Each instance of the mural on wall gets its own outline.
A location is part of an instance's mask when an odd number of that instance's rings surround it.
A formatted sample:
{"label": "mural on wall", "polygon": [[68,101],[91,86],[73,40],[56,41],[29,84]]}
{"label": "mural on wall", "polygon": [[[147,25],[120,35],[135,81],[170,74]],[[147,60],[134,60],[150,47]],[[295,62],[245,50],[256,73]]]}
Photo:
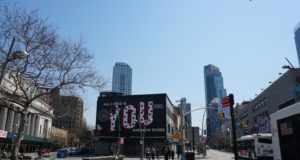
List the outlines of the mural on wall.
{"label": "mural on wall", "polygon": [[259,116],[258,119],[257,123],[258,121],[259,131],[261,133],[271,133],[271,127],[270,118],[267,116]]}
{"label": "mural on wall", "polygon": [[120,132],[120,136],[125,137],[136,136],[140,136],[141,131],[146,132],[145,136],[165,136],[166,116],[166,100],[164,96],[157,94],[159,95],[144,95],[130,96],[108,97],[99,97],[98,102],[97,110],[96,131],[96,135],[101,136],[117,136]]}

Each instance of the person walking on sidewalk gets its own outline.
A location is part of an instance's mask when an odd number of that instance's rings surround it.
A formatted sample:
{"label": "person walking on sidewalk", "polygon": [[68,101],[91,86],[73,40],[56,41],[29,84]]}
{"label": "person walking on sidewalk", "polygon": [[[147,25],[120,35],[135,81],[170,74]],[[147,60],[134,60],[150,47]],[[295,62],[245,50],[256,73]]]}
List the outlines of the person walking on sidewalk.
{"label": "person walking on sidewalk", "polygon": [[175,153],[173,149],[172,148],[171,153],[172,160],[174,160]]}
{"label": "person walking on sidewalk", "polygon": [[150,149],[147,145],[146,150],[146,160],[149,160],[150,158]]}
{"label": "person walking on sidewalk", "polygon": [[157,147],[156,152],[157,160],[160,160],[160,152],[158,148]]}
{"label": "person walking on sidewalk", "polygon": [[163,148],[164,159],[167,160],[168,160],[169,156],[169,151],[170,153],[169,148],[166,144]]}
{"label": "person walking on sidewalk", "polygon": [[151,149],[151,156],[152,160],[154,160],[154,158],[156,154],[156,150],[153,146]]}

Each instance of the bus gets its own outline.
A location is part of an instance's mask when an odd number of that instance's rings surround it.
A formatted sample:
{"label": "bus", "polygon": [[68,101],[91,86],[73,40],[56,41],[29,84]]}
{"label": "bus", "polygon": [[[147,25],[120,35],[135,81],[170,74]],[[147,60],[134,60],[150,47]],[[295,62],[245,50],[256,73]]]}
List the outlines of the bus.
{"label": "bus", "polygon": [[298,160],[300,156],[300,106],[300,102],[299,102],[282,109],[281,109],[274,113],[270,115],[271,119],[271,127],[273,143],[274,155],[274,160]]}
{"label": "bus", "polygon": [[272,138],[272,134],[270,133],[256,133],[258,134],[246,135],[241,137],[237,140],[237,144],[238,158],[241,159],[249,159],[254,160],[259,159],[267,159],[265,160],[273,159],[273,155]]}

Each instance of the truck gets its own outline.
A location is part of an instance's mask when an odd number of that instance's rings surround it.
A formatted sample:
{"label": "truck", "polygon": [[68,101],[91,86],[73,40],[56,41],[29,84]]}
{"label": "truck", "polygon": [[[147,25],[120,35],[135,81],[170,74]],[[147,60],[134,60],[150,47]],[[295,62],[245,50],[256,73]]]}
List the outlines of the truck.
{"label": "truck", "polygon": [[298,160],[300,156],[300,106],[300,102],[291,105],[282,109],[281,109],[274,113],[270,115],[271,120],[271,124],[272,140],[273,144],[274,160]]}

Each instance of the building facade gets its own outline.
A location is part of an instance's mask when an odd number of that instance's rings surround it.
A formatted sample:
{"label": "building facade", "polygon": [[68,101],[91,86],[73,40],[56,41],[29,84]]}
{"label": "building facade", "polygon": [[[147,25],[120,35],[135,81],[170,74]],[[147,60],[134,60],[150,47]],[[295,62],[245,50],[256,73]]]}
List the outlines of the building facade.
{"label": "building facade", "polygon": [[284,108],[297,102],[300,100],[300,69],[290,69],[275,81],[252,100],[248,102],[241,105],[235,106],[237,135],[241,136],[242,135],[256,133],[256,132],[263,133],[270,133],[271,131],[270,118],[270,114],[274,113],[280,109]]}
{"label": "building facade", "polygon": [[[21,143],[21,147],[24,151],[29,152],[35,152],[37,148],[43,147],[50,144],[53,110],[51,106],[43,100],[46,97],[42,97],[33,101],[27,112],[28,116],[28,121],[25,126],[24,135],[23,139]],[[23,109],[22,105],[5,100],[13,98],[6,93],[12,93],[15,89],[13,80],[6,74],[3,81],[1,85],[0,94],[0,148],[6,151],[10,151],[12,147],[12,143],[13,137],[17,134],[21,120],[21,113]]]}
{"label": "building facade", "polygon": [[[219,68],[211,64],[210,65],[204,66],[204,74],[205,90],[206,102],[206,106],[209,107],[217,108],[218,112],[222,110],[225,114],[225,115],[229,115],[229,111],[228,106],[226,109],[222,109],[220,102],[220,99],[225,96],[226,96],[226,89],[224,89],[223,80],[223,78]],[[207,116],[206,122],[207,126],[207,139],[209,144],[212,139],[213,139],[213,136],[216,131],[216,129],[221,127],[219,123],[216,115],[217,115],[216,111],[212,109],[208,109],[206,110]]]}
{"label": "building facade", "polygon": [[82,125],[83,115],[83,108],[84,106],[82,98],[75,96],[66,96],[60,95],[59,90],[57,90],[51,94],[51,98],[50,103],[54,110],[55,119],[53,119],[53,126],[70,131],[76,131],[77,129],[81,129]]}
{"label": "building facade", "polygon": [[127,64],[122,62],[116,62],[113,69],[112,87],[112,91],[115,92],[123,93],[125,95],[131,95],[132,89],[132,71],[131,67]]}
{"label": "building facade", "polygon": [[54,127],[52,127],[51,138],[53,140],[54,144],[56,144],[55,148],[63,148],[67,146],[68,135],[68,131],[66,130]]}
{"label": "building facade", "polygon": [[[164,145],[169,145],[171,149],[175,144],[173,142],[172,135],[175,130],[177,123],[173,113],[174,107],[170,100],[166,94],[129,95],[124,95],[112,92],[101,92],[97,104],[97,113],[95,137],[96,144],[95,145],[95,150],[96,154],[106,155],[111,154],[111,151],[120,148],[121,154],[132,156],[137,156],[141,154],[141,141],[144,141],[144,147],[154,147],[160,149],[162,149]],[[124,143],[119,145],[119,140],[122,137]]]}
{"label": "building facade", "polygon": [[295,28],[294,35],[296,47],[298,58],[299,66],[300,64],[300,22]]}

